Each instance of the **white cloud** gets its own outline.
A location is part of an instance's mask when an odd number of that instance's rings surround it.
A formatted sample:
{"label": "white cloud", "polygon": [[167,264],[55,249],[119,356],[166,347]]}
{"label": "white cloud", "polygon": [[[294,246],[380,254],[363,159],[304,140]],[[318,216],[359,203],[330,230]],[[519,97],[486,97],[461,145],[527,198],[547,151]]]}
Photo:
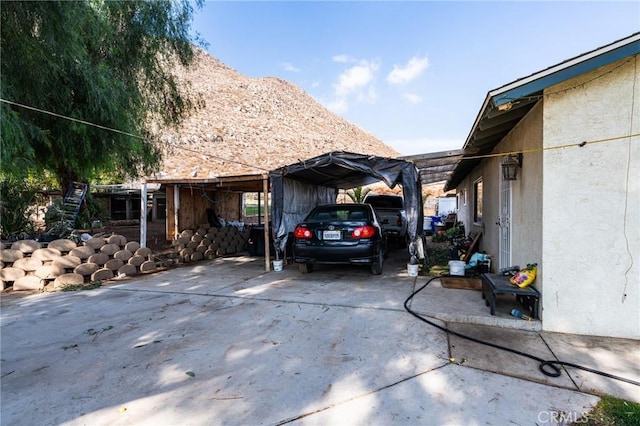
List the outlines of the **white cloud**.
{"label": "white cloud", "polygon": [[342,55],[332,57],[334,61],[343,63],[354,62],[355,64],[345,69],[338,77],[336,81],[333,85],[334,92],[332,101],[325,103],[327,107],[334,112],[340,114],[345,113],[349,108],[349,103],[354,100],[359,102],[374,103],[378,98],[378,94],[373,84],[375,80],[376,74],[380,66],[379,61],[359,60]]}
{"label": "white cloud", "polygon": [[394,65],[394,69],[388,74],[387,79],[388,82],[394,84],[400,84],[409,82],[419,76],[428,66],[428,60],[427,56],[421,57],[416,56],[411,58],[405,66]]}
{"label": "white cloud", "polygon": [[320,86],[320,82],[318,81],[313,81],[311,84],[312,89],[313,88],[316,88]]}
{"label": "white cloud", "polygon": [[375,73],[379,67],[377,62],[361,61],[359,64],[352,67],[343,72],[338,78],[338,82],[334,85],[336,96],[341,97],[347,96],[357,90],[361,89],[370,84],[374,77]]}
{"label": "white cloud", "polygon": [[296,73],[301,71],[301,69],[296,67],[292,64],[288,62],[282,62],[281,65],[285,71],[294,72]]}
{"label": "white cloud", "polygon": [[332,57],[332,61],[334,62],[343,63],[355,62],[355,59],[352,58],[345,54],[341,54],[339,55],[335,55]]}
{"label": "white cloud", "polygon": [[413,104],[417,104],[421,102],[422,102],[423,98],[419,95],[410,93],[404,93],[402,96],[409,102]]}

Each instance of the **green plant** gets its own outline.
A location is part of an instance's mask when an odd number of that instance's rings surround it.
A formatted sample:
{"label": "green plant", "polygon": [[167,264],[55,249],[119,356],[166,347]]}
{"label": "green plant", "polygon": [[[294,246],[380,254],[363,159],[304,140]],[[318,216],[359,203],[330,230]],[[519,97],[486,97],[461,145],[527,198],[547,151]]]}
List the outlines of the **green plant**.
{"label": "green plant", "polygon": [[101,281],[97,281],[83,284],[71,285],[72,284],[62,286],[60,287],[60,291],[64,292],[75,291],[90,290],[98,288],[102,286]]}
{"label": "green plant", "polygon": [[452,239],[457,237],[464,236],[464,227],[454,226],[454,227],[447,229],[445,232],[447,239],[452,240]]}
{"label": "green plant", "polygon": [[587,413],[580,419],[573,424],[575,425],[598,426],[640,426],[640,404],[634,402],[628,401],[610,396],[604,396],[598,403],[591,412]]}
{"label": "green plant", "polygon": [[448,241],[448,237],[447,237],[446,233],[435,233],[432,237],[432,242],[437,243]]}
{"label": "green plant", "polygon": [[46,234],[53,236],[62,238],[69,234],[72,230],[64,220],[63,213],[63,200],[59,198],[53,201],[46,209],[44,217],[45,221]]}
{"label": "green plant", "polygon": [[346,195],[355,203],[361,203],[365,200],[364,199],[369,192],[371,192],[370,188],[357,187],[346,191]]}
{"label": "green plant", "polygon": [[87,229],[92,228],[92,224],[96,219],[102,222],[106,221],[106,213],[103,207],[95,198],[91,193],[86,193],[85,201],[83,205],[77,220],[79,225],[83,229]]}
{"label": "green plant", "polygon": [[35,213],[36,207],[34,203],[37,191],[35,187],[24,180],[13,176],[3,176],[0,180],[0,233],[3,239],[8,239],[15,237],[22,236],[26,234],[32,235],[35,231],[35,225],[30,216]]}

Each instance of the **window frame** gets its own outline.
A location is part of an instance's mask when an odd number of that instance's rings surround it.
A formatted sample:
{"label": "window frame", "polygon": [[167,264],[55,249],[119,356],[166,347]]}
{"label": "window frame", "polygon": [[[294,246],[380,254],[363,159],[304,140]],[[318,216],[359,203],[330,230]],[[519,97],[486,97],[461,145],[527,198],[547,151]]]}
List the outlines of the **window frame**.
{"label": "window frame", "polygon": [[484,190],[483,185],[483,179],[484,178],[480,177],[473,182],[473,222],[476,224],[483,224],[483,194]]}

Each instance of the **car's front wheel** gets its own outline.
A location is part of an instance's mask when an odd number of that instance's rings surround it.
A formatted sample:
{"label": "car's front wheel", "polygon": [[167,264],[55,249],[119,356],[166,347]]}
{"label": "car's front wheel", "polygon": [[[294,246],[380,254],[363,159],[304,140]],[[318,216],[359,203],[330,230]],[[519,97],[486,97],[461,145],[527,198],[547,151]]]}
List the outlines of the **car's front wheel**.
{"label": "car's front wheel", "polygon": [[382,253],[379,253],[374,262],[371,266],[371,273],[374,275],[380,275],[382,274],[383,266],[383,257]]}
{"label": "car's front wheel", "polygon": [[307,263],[299,263],[298,266],[300,272],[305,273],[309,273],[313,271],[313,264]]}

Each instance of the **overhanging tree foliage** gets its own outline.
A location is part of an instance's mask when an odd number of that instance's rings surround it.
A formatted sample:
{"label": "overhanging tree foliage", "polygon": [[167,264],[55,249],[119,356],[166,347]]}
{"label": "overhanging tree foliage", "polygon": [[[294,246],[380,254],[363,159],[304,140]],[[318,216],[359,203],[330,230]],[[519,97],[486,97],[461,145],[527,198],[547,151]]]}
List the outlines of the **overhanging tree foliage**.
{"label": "overhanging tree foliage", "polygon": [[[178,124],[199,102],[185,85],[180,85],[172,71],[175,65],[189,66],[195,57],[194,42],[199,41],[189,34],[193,2],[186,0],[162,1],[93,1],[48,1],[0,2],[1,55],[0,68],[0,103],[1,125],[0,151],[1,175],[21,176],[48,171],[56,176],[63,190],[72,181],[89,181],[97,176],[136,177],[153,171],[161,162],[161,153],[157,138],[151,128],[152,123],[168,126]],[[69,117],[79,121],[72,121],[61,117]]]}

